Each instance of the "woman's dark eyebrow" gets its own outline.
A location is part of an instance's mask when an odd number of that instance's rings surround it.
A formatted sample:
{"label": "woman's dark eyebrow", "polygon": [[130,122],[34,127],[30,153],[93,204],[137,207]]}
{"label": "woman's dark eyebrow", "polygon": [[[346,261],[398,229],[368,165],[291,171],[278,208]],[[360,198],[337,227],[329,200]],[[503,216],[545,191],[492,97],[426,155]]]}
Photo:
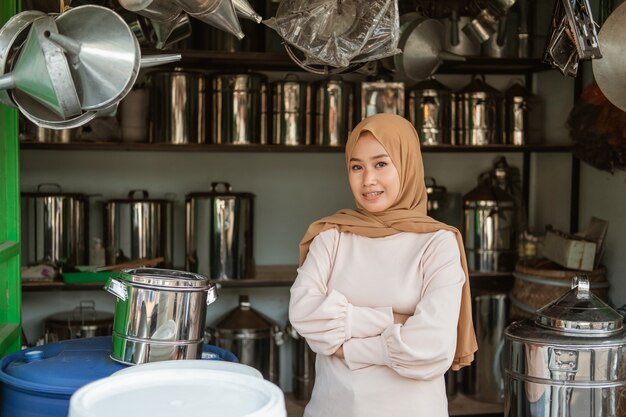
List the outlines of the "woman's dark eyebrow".
{"label": "woman's dark eyebrow", "polygon": [[[379,154],[381,155],[377,155],[369,159],[372,160],[373,160],[381,158],[389,158],[389,155],[387,154]],[[359,162],[361,162],[361,160],[356,158],[352,158],[351,157],[350,162],[354,161]]]}

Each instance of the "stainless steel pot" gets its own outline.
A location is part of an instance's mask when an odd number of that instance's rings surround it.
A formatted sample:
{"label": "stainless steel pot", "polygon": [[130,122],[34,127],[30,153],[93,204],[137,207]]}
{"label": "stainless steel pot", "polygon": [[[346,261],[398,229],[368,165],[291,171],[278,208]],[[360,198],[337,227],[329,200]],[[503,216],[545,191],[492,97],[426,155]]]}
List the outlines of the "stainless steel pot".
{"label": "stainless steel pot", "polygon": [[[127,199],[113,199],[104,203],[104,216],[106,263],[110,265],[133,260],[163,257],[165,265],[171,265],[173,253],[173,202],[166,199],[150,199],[147,190],[130,190]],[[141,197],[136,197],[136,193],[141,193]]]}
{"label": "stainless steel pot", "polygon": [[616,417],[626,415],[626,331],[622,325],[623,316],[589,292],[589,282],[586,276],[580,275],[573,278],[572,289],[551,303],[537,311],[536,319],[519,321],[508,326],[505,333],[505,417],[529,417],[533,416],[556,417]]}
{"label": "stainless steel pot", "polygon": [[271,84],[272,98],[272,143],[286,145],[306,145],[311,144],[312,126],[312,85],[308,82],[299,80],[297,76],[293,74],[287,74],[284,80],[276,81]]}
{"label": "stainless steel pot", "polygon": [[539,142],[542,128],[542,124],[541,116],[542,112],[541,103],[537,97],[529,91],[519,82],[514,82],[504,93],[504,125],[506,137],[506,144],[515,145],[522,145]]}
{"label": "stainless steel pot", "polygon": [[71,129],[49,129],[41,127],[36,127],[35,132],[35,139],[37,142],[54,143],[69,143],[81,137],[82,131],[82,127]]}
{"label": "stainless steel pot", "polygon": [[463,145],[487,145],[499,143],[500,139],[498,134],[500,110],[502,100],[499,91],[492,87],[484,81],[484,78],[474,77],[470,83],[456,92],[457,143]]}
{"label": "stainless steel pot", "polygon": [[46,344],[63,340],[101,336],[110,336],[112,332],[114,315],[112,313],[96,311],[94,301],[90,300],[82,300],[79,305],[71,311],[57,313],[47,317],[44,321],[44,340]]}
{"label": "stainless steel pot", "polygon": [[219,144],[242,144],[267,143],[267,80],[265,75],[250,73],[246,74],[212,74],[211,86],[212,106],[212,141]]}
{"label": "stainless steel pot", "polygon": [[452,106],[451,93],[450,89],[436,80],[432,78],[415,84],[409,91],[408,105],[409,119],[416,129],[422,145],[435,145],[448,144],[451,142],[450,135],[450,129],[452,124],[451,111]]}
{"label": "stainless steel pot", "polygon": [[214,302],[218,296],[216,285],[201,275],[180,271],[151,268],[127,269],[107,281],[105,289],[117,297],[112,337],[113,343],[111,358],[124,364],[139,364],[166,360],[197,359],[201,357],[207,306]]}
{"label": "stainless steel pot", "polygon": [[207,114],[205,109],[206,103],[205,91],[206,87],[205,77],[202,73],[189,71],[158,71],[150,74],[150,141],[154,143],[170,143],[175,144],[198,143],[206,143],[205,121]]}
{"label": "stainless steel pot", "polygon": [[194,192],[186,195],[186,268],[191,271],[203,273],[214,279],[232,279],[251,278],[254,274],[254,252],[253,248],[254,214],[254,194],[242,192],[233,192],[229,183],[223,182],[213,182],[209,192]]}
{"label": "stainless steel pot", "polygon": [[343,80],[339,77],[335,76],[325,80],[319,81],[314,84],[315,99],[315,144],[320,145],[343,146],[346,142],[354,123],[354,111],[355,107],[354,90],[354,84]]}
{"label": "stainless steel pot", "polygon": [[361,119],[379,113],[389,113],[404,116],[405,113],[404,82],[389,82],[382,80],[377,81],[367,81],[361,83]]}
{"label": "stainless steel pot", "polygon": [[513,197],[498,187],[483,182],[463,196],[463,203],[464,219],[463,226],[465,248],[467,257],[468,267],[471,271],[488,272],[506,272],[513,271],[517,256],[517,208]]}
{"label": "stainless steel pot", "polygon": [[315,380],[315,370],[316,354],[312,351],[303,337],[299,335],[295,329],[288,323],[285,329],[286,333],[290,336],[293,342],[293,348],[292,352],[293,362],[293,391],[294,397],[298,400],[305,401],[310,400]]}
{"label": "stainless steel pot", "polygon": [[284,341],[283,333],[279,326],[266,316],[252,308],[247,295],[240,295],[239,305],[211,328],[207,328],[207,342],[231,351],[238,357],[241,363],[254,367],[261,372],[264,378],[278,384],[279,372],[279,347]]}
{"label": "stainless steel pot", "polygon": [[88,264],[88,227],[89,203],[88,196],[84,194],[63,192],[59,185],[45,183],[38,186],[36,192],[21,192],[21,253],[22,265],[30,265],[45,262],[51,262],[57,264],[84,265]]}

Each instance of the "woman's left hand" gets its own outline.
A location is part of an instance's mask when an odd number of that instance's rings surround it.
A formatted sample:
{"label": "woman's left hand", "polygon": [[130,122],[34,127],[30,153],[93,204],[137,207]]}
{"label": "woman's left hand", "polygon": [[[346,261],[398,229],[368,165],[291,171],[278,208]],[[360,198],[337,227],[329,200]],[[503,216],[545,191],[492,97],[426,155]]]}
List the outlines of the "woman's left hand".
{"label": "woman's left hand", "polygon": [[344,360],[344,356],[343,345],[336,349],[338,350],[332,355]]}

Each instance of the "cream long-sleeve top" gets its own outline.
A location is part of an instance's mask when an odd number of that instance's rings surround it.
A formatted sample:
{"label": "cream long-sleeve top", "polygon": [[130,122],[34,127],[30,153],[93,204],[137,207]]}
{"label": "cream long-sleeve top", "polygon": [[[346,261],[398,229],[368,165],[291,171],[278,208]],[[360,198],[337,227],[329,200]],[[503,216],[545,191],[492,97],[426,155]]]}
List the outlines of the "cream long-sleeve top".
{"label": "cream long-sleeve top", "polygon": [[[452,232],[444,231],[423,234],[404,232],[381,238],[370,238],[331,229],[321,233],[312,241],[306,260],[298,270],[297,278],[291,289],[289,316],[292,325],[316,354],[316,378],[311,400],[305,410],[305,417],[448,417],[444,375],[451,365],[454,356],[462,286],[465,280],[457,242]],[[393,323],[393,312],[411,315],[403,325]],[[343,345],[345,360],[332,355]]]}

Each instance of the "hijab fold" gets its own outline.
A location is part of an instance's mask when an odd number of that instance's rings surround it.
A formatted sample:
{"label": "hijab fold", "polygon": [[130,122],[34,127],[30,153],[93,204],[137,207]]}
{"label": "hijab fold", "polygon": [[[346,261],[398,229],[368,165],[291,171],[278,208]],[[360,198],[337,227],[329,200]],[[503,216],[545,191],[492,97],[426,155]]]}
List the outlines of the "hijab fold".
{"label": "hijab fold", "polygon": [[384,113],[371,116],[363,120],[355,127],[347,141],[345,154],[347,167],[358,139],[362,132],[368,131],[380,142],[389,155],[400,176],[400,189],[398,197],[391,207],[379,213],[370,213],[357,203],[357,210],[343,209],[331,216],[325,217],[311,224],[300,244],[299,260],[301,265],[305,259],[312,240],[320,233],[333,227],[342,232],[349,232],[362,236],[373,238],[384,237],[402,232],[429,233],[441,230],[448,230],[455,234],[459,248],[462,266],[466,276],[462,291],[461,303],[457,328],[457,345],[451,369],[457,370],[470,364],[473,360],[477,345],[472,320],[471,298],[468,271],[462,236],[457,229],[428,217],[426,213],[427,196],[424,181],[424,170],[417,132],[411,123],[402,117]]}

